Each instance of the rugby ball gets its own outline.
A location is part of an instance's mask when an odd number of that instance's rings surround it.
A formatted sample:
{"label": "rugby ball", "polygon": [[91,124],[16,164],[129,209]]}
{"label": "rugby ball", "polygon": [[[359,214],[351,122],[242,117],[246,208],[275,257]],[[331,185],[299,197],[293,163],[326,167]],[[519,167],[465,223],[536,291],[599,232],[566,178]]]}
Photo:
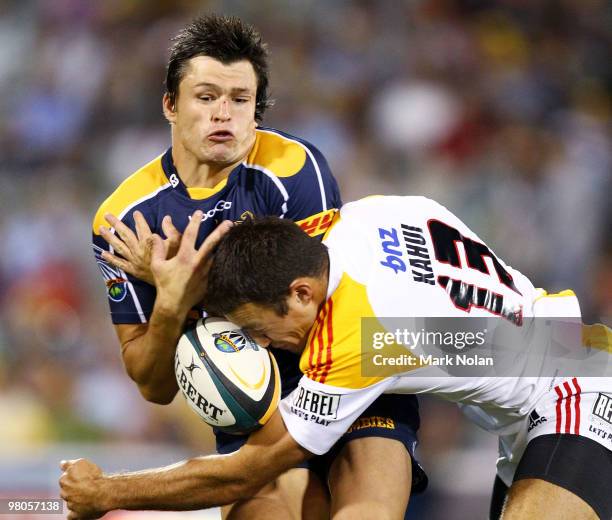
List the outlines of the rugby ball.
{"label": "rugby ball", "polygon": [[178,343],[175,356],[175,372],[178,385],[188,404],[206,423],[228,433],[248,433],[260,427],[271,417],[279,402],[281,385],[277,364],[272,354],[266,349],[260,346],[236,325],[221,318],[208,317],[199,320],[194,327],[187,330],[181,337]]}

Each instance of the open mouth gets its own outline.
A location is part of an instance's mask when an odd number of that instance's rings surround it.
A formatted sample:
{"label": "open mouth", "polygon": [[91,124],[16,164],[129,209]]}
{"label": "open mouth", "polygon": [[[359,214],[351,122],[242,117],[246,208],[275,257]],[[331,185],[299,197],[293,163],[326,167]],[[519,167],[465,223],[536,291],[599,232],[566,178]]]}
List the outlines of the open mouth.
{"label": "open mouth", "polygon": [[210,134],[209,133],[208,139],[214,142],[225,142],[233,139],[233,135],[231,132],[227,131],[218,131]]}

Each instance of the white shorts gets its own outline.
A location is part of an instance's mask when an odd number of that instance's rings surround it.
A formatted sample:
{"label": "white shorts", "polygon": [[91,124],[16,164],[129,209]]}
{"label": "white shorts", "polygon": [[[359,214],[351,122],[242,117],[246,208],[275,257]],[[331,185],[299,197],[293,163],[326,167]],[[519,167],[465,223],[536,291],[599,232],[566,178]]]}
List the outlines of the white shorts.
{"label": "white shorts", "polygon": [[517,433],[500,437],[499,442],[500,457],[497,462],[497,473],[507,486],[511,485],[518,464],[528,443],[538,436],[552,434],[563,434],[578,435],[589,438],[612,451],[612,378],[602,378],[576,377],[553,380],[551,387],[538,401],[536,405],[524,419]]}

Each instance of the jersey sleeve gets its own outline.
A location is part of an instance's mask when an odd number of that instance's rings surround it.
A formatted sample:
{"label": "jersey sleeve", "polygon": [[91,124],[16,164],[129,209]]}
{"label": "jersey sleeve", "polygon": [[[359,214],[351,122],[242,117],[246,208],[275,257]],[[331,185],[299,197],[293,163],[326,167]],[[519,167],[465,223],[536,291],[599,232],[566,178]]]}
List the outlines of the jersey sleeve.
{"label": "jersey sleeve", "polygon": [[368,387],[357,389],[347,389],[320,383],[307,377],[303,376],[295,390],[280,402],[279,407],[282,418],[290,434],[297,443],[312,453],[318,455],[326,453],[350,427],[363,411],[393,384],[393,378],[388,378]]}
{"label": "jersey sleeve", "polygon": [[305,162],[301,169],[293,175],[277,177],[277,189],[270,190],[268,201],[271,213],[297,222],[324,216],[339,208],[342,204],[338,185],[323,154],[316,147],[300,140],[300,145],[304,148],[306,155]]}
{"label": "jersey sleeve", "polygon": [[[151,314],[156,294],[155,288],[149,284],[136,278],[113,266],[104,260],[101,255],[103,251],[110,251],[110,246],[103,238],[94,231],[93,236],[93,249],[96,262],[101,272],[104,281],[113,324],[134,324],[147,323]],[[123,218],[124,223],[133,229],[133,220]]]}

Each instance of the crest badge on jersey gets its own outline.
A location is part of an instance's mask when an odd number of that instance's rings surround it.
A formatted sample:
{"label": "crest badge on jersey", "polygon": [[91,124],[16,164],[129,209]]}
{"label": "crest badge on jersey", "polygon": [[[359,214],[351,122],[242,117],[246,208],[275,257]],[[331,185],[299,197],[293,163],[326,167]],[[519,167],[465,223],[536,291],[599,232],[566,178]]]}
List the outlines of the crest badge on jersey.
{"label": "crest badge on jersey", "polygon": [[124,300],[127,294],[127,283],[128,281],[124,278],[117,278],[106,281],[107,289],[108,298],[115,302],[120,302]]}
{"label": "crest badge on jersey", "polygon": [[97,264],[101,271],[106,284],[108,298],[112,301],[117,303],[122,301],[126,298],[128,290],[128,281],[124,273],[119,269],[111,265],[102,258],[102,254],[105,250],[94,244],[94,250]]}

